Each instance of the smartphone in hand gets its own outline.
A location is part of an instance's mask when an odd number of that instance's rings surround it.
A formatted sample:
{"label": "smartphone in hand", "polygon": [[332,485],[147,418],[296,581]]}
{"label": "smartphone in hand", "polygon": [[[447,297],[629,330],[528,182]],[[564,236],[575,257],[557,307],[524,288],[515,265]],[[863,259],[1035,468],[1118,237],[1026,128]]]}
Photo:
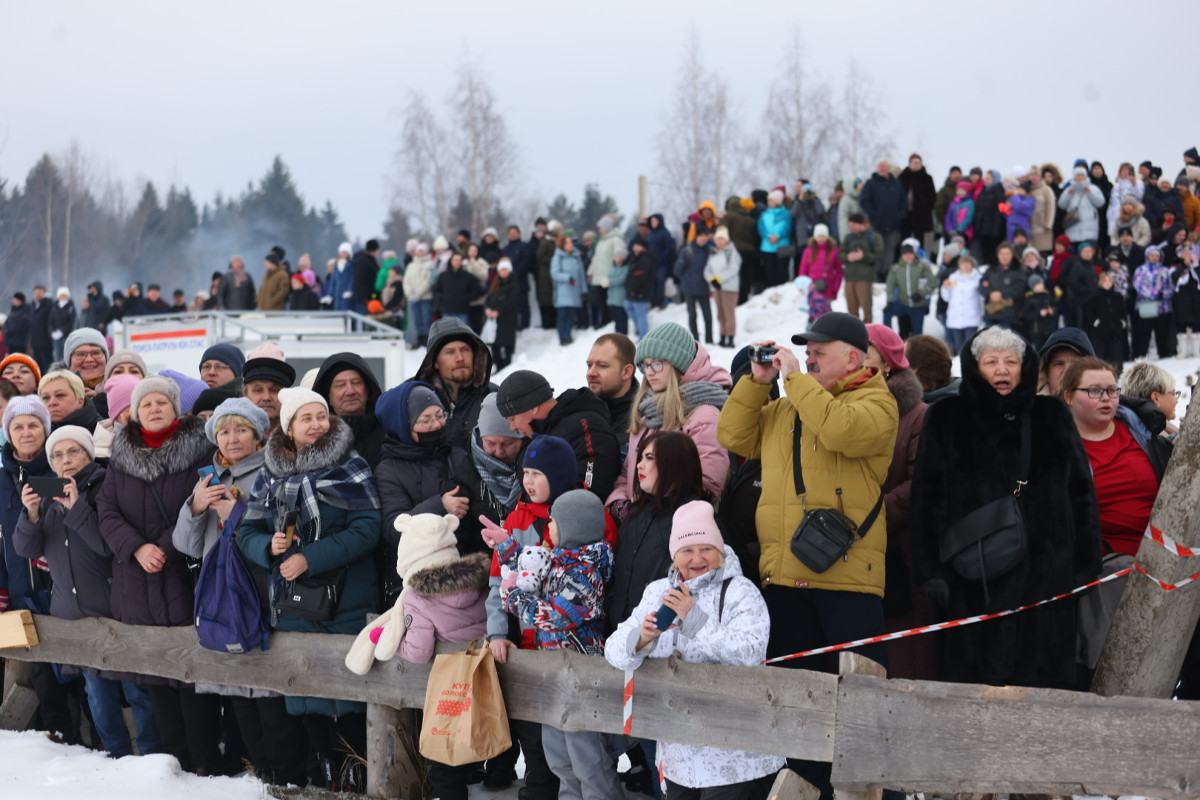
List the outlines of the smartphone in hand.
{"label": "smartphone in hand", "polygon": [[42,498],[66,497],[65,487],[69,484],[69,479],[65,478],[51,477],[37,477],[31,476],[26,480],[35,493]]}
{"label": "smartphone in hand", "polygon": [[284,516],[282,523],[282,531],[286,537],[286,546],[290,548],[294,542],[296,526],[299,520],[299,512],[295,510],[289,510]]}
{"label": "smartphone in hand", "polygon": [[205,480],[208,476],[215,475],[215,466],[209,465],[208,466],[202,467],[197,470],[199,478],[201,481]]}

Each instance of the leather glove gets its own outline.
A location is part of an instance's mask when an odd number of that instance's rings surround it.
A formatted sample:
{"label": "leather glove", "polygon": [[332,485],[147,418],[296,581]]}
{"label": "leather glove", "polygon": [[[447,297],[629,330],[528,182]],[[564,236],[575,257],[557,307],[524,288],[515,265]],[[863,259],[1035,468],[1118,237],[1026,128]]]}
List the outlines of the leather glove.
{"label": "leather glove", "polygon": [[948,582],[943,578],[938,577],[926,580],[922,585],[923,590],[927,597],[935,603],[938,607],[944,608],[949,605],[950,593],[950,588]]}
{"label": "leather glove", "polygon": [[709,281],[709,285],[711,286],[714,291],[720,291],[721,286],[721,282],[718,278],[714,277]]}

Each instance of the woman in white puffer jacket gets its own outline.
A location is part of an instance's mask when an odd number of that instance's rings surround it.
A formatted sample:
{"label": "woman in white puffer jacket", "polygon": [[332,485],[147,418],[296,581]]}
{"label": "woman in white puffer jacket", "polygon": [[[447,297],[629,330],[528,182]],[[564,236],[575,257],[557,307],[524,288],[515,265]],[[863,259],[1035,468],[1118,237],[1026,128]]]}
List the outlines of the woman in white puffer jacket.
{"label": "woman in white puffer jacket", "polygon": [[[673,563],[668,577],[649,583],[638,606],[607,640],[604,654],[611,665],[624,671],[638,668],[646,658],[665,658],[678,650],[684,662],[753,666],[765,659],[770,626],[766,604],[755,584],[743,576],[737,556],[724,543],[709,503],[695,500],[680,507],[674,514],[669,548]],[[655,758],[667,782],[667,797],[679,795],[703,797],[702,789],[721,787],[723,798],[749,797],[759,780],[775,774],[786,765],[782,757],[711,747],[659,741]],[[656,628],[658,613],[664,605],[678,616],[664,632]],[[743,792],[730,793],[736,783]]]}

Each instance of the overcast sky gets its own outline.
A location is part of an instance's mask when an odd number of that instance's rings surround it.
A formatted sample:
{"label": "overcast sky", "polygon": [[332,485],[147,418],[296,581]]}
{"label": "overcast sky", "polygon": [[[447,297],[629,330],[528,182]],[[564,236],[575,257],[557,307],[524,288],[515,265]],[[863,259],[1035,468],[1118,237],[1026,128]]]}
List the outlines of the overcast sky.
{"label": "overcast sky", "polygon": [[[755,136],[768,88],[795,25],[801,30],[810,69],[839,82],[853,53],[872,77],[901,159],[918,149],[939,185],[950,163],[995,168],[1051,160],[1066,169],[1075,157],[1100,158],[1114,175],[1119,161],[1149,158],[1174,174],[1184,149],[1200,141],[1200,112],[1194,98],[1195,48],[1189,43],[1197,6],[1187,0],[1058,2],[1014,0],[998,5],[949,2],[784,2],[780,0],[608,2],[310,2],[69,2],[0,0],[0,177],[20,182],[43,152],[63,151],[73,139],[131,186],[139,179],[190,186],[199,203],[238,192],[265,172],[276,153],[288,164],[308,205],[333,201],[354,238],[377,236],[385,215],[403,104],[409,89],[421,90],[440,110],[464,46],[482,63],[523,160],[526,191],[549,199],[561,191],[577,202],[587,181],[614,195],[626,214],[636,211],[636,175],[655,172],[654,146],[690,25],[696,25],[707,65],[728,80],[750,134]],[[763,176],[760,185],[793,180],[795,176]]]}

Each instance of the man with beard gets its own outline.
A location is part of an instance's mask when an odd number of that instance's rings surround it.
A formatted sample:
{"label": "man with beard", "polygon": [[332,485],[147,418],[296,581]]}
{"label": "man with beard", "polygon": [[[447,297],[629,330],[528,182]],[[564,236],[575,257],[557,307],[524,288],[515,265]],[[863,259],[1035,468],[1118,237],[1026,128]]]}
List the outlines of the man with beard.
{"label": "man with beard", "polygon": [[378,381],[362,357],[354,353],[344,352],[332,355],[323,362],[314,381],[313,390],[326,399],[333,414],[343,419],[353,432],[355,449],[368,463],[373,470],[377,467],[381,456],[381,447],[385,432],[375,414],[375,404],[382,392]]}
{"label": "man with beard", "polygon": [[608,408],[612,426],[620,444],[621,463],[624,464],[629,438],[629,421],[632,404],[639,387],[635,374],[635,346],[627,336],[611,332],[597,338],[588,354],[586,378],[588,389],[603,401]]}
{"label": "man with beard", "polygon": [[449,416],[445,426],[445,440],[453,446],[469,449],[470,433],[477,424],[482,399],[497,388],[490,380],[492,361],[490,349],[466,324],[454,317],[442,317],[430,327],[427,354],[414,378],[434,386]]}

